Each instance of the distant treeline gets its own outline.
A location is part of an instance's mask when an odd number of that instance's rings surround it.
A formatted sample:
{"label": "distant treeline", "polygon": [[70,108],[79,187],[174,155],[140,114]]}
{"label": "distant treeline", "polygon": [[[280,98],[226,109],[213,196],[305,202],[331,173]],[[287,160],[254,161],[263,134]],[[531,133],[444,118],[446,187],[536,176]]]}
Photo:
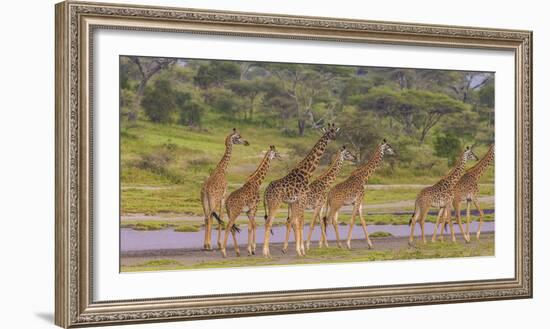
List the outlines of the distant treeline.
{"label": "distant treeline", "polygon": [[447,158],[451,163],[464,144],[488,144],[494,140],[494,73],[415,69],[268,63],[121,56],[120,61],[120,105],[123,124],[130,127],[140,119],[165,124],[177,124],[195,128],[214,127],[216,120],[228,120],[240,125],[250,125],[280,129],[281,134],[298,138],[310,133],[329,122],[336,122],[343,130],[343,141],[351,144],[360,154],[364,154],[383,138],[388,138],[399,154],[399,162],[406,162],[418,155],[408,146],[423,147],[428,143],[435,156]]}

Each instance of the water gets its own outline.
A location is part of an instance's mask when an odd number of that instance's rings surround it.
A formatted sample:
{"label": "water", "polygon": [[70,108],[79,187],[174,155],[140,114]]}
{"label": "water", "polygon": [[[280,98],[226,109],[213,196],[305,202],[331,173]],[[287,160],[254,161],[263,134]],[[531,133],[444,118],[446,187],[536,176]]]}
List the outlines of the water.
{"label": "water", "polygon": [[[204,230],[197,232],[176,232],[172,229],[167,229],[155,231],[140,231],[129,228],[121,228],[121,252],[132,251],[170,249],[198,249],[203,247]],[[409,236],[410,228],[408,225],[367,225],[370,234],[380,231],[391,233],[395,237]],[[284,242],[286,230],[286,226],[273,226],[273,234],[269,241],[276,243],[280,243]],[[240,225],[241,232],[237,234],[237,238],[239,245],[246,245],[248,238],[247,225]],[[361,226],[355,225],[351,234],[353,239],[358,239],[365,238]],[[347,237],[349,225],[343,226],[339,226],[340,239],[344,242]],[[494,232],[494,222],[485,222],[482,227],[482,232]],[[434,228],[434,224],[429,222],[425,223],[426,238],[430,238]],[[259,226],[256,232],[257,243],[263,242],[264,232],[263,226]],[[320,238],[320,229],[317,225],[312,235],[311,243],[317,243]],[[327,235],[329,241],[335,241],[335,235],[333,227],[329,225]],[[477,232],[478,222],[470,222],[470,234]],[[309,225],[305,225],[304,230],[304,239],[306,239],[309,231]],[[461,235],[458,225],[454,224],[456,234],[458,239]],[[213,243],[217,243],[217,231],[213,231]],[[420,227],[417,223],[415,230],[416,235],[420,235]],[[231,237],[228,238],[228,246],[232,246],[233,242]],[[291,241],[295,241],[293,235],[291,230]],[[222,236],[226,233],[222,230]],[[449,227],[447,233],[451,232]]]}

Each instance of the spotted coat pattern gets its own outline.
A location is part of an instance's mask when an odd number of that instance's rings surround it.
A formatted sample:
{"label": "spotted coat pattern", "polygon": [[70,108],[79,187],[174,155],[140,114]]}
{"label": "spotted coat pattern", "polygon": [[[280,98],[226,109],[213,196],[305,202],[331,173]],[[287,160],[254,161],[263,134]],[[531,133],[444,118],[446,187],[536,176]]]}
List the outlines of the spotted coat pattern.
{"label": "spotted coat pattern", "polygon": [[[439,225],[439,221],[443,215],[443,211],[448,212],[453,196],[453,190],[465,171],[465,166],[468,161],[477,160],[477,157],[468,146],[462,153],[457,162],[450,172],[435,184],[421,190],[417,196],[415,203],[415,210],[410,222],[411,226],[411,231],[408,244],[412,245],[414,238],[414,230],[416,222],[420,222],[423,243],[425,242],[424,223],[430,207],[435,207],[439,209],[436,225],[432,239],[435,240],[435,235]],[[451,225],[452,234],[454,235],[453,225]],[[463,233],[462,225],[459,226]]]}
{"label": "spotted coat pattern", "polygon": [[298,255],[304,255],[305,251],[302,241],[303,213],[305,209],[305,202],[311,176],[319,164],[320,159],[324,153],[329,142],[336,139],[336,134],[340,130],[333,125],[323,129],[323,134],[304,159],[302,159],[285,177],[272,181],[268,186],[264,194],[264,207],[266,210],[265,221],[266,219],[263,252],[264,257],[271,257],[269,247],[270,231],[273,219],[282,203],[289,204],[290,219],[296,238],[296,250]]}
{"label": "spotted coat pattern", "polygon": [[218,246],[221,246],[221,230],[223,222],[222,217],[223,202],[227,191],[227,186],[226,173],[231,157],[233,146],[235,144],[249,145],[248,141],[242,138],[239,132],[233,128],[233,132],[226,137],[225,142],[225,150],[224,154],[214,170],[211,174],[205,181],[201,189],[200,195],[204,216],[205,226],[204,249],[211,250],[212,216],[218,220]]}
{"label": "spotted coat pattern", "polygon": [[236,252],[239,256],[239,250],[235,235],[234,225],[237,218],[244,210],[249,218],[248,233],[248,251],[249,255],[255,254],[256,242],[255,236],[256,228],[255,216],[260,199],[260,191],[261,185],[266,176],[269,169],[271,160],[275,158],[281,160],[280,156],[275,147],[271,145],[257,168],[248,178],[244,185],[231,193],[230,193],[225,202],[225,205],[228,217],[228,223],[226,227],[225,234],[221,250],[224,257],[226,256],[226,248],[228,236],[230,232],[232,233]]}
{"label": "spotted coat pattern", "polygon": [[[348,248],[351,248],[351,231],[353,227],[355,216],[359,215],[362,226],[368,245],[372,248],[372,244],[369,238],[366,223],[362,215],[362,209],[365,191],[365,185],[371,176],[382,163],[383,157],[387,154],[391,155],[394,154],[393,148],[384,140],[371,155],[367,163],[353,171],[347,179],[336,185],[331,189],[328,195],[326,204],[324,220],[327,225],[332,224],[336,234],[337,243],[340,248],[339,228],[337,220],[339,210],[345,205],[353,205],[352,215],[350,222],[350,229],[347,241]],[[326,238],[321,242],[327,245]]]}

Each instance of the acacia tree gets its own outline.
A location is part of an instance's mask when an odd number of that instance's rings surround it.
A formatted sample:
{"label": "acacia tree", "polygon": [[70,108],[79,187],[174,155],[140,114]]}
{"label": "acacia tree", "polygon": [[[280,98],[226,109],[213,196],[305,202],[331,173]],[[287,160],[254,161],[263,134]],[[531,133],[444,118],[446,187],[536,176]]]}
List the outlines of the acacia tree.
{"label": "acacia tree", "polygon": [[409,105],[416,110],[414,121],[419,130],[419,141],[423,143],[429,131],[444,117],[450,114],[468,110],[470,106],[445,94],[441,93],[436,93],[423,90],[407,90],[402,93],[402,102]]}
{"label": "acacia tree", "polygon": [[247,111],[245,111],[245,119],[253,120],[254,106],[255,102],[260,95],[263,91],[263,86],[259,81],[253,80],[240,80],[238,81],[233,81],[228,84],[228,88],[234,93],[242,98],[246,99],[247,107]]}
{"label": "acacia tree", "polygon": [[468,109],[468,105],[445,94],[423,90],[412,89],[394,90],[386,86],[371,88],[367,94],[356,100],[356,104],[360,110],[374,112],[380,119],[385,117],[390,118],[390,128],[393,128],[392,119],[400,123],[403,127],[404,132],[410,136],[417,134],[420,142],[423,143],[430,130],[445,116]]}
{"label": "acacia tree", "polygon": [[466,103],[471,101],[471,98],[470,98],[472,91],[476,90],[480,88],[492,80],[493,74],[491,73],[467,72],[452,72],[452,75],[455,77],[453,82],[450,84],[449,88],[455,93],[456,97]]}
{"label": "acacia tree", "polygon": [[140,78],[136,93],[136,97],[133,108],[129,111],[128,116],[128,120],[131,122],[135,122],[137,119],[138,108],[136,107],[141,103],[144,92],[147,85],[151,78],[162,70],[171,66],[177,62],[177,59],[169,58],[149,58],[133,56],[128,56],[129,60],[136,65],[140,74]]}
{"label": "acacia tree", "polygon": [[295,116],[297,120],[298,130],[298,135],[303,136],[305,132],[307,123],[316,126],[313,110],[313,106],[316,102],[316,98],[326,91],[330,81],[334,79],[339,75],[347,73],[349,69],[335,66],[315,65],[281,64],[272,64],[265,67],[277,80],[281,88],[293,101],[295,105]]}

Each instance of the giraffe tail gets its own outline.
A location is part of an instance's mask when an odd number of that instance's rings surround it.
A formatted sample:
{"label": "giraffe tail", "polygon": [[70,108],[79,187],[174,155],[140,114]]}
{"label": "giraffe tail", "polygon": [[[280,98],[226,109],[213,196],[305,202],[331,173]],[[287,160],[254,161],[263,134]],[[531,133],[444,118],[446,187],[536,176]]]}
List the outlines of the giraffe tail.
{"label": "giraffe tail", "polygon": [[224,222],[219,216],[216,212],[213,211],[212,214],[213,217],[215,218],[219,225],[223,225],[224,223]]}
{"label": "giraffe tail", "polygon": [[[266,208],[265,194],[264,196],[263,202],[264,210],[264,220],[267,224],[268,216]],[[273,229],[271,227],[270,230],[271,235],[274,235]]]}
{"label": "giraffe tail", "polygon": [[231,228],[232,232],[240,233],[241,231],[241,230],[238,226],[237,224],[233,224]]}

